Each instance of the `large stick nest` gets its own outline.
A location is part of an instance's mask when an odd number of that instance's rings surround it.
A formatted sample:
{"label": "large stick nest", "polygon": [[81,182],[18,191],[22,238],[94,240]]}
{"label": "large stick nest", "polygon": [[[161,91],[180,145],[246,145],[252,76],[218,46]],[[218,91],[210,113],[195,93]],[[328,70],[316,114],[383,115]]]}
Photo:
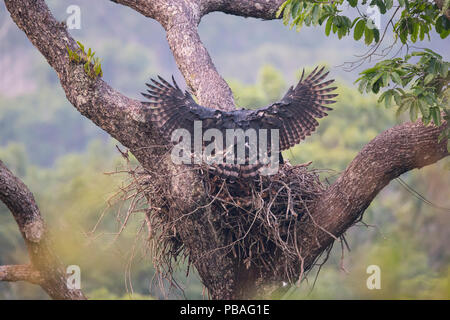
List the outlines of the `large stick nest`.
{"label": "large stick nest", "polygon": [[[129,169],[129,181],[122,190],[124,195],[122,199],[131,199],[131,205],[127,216],[135,212],[145,212],[145,225],[147,225],[149,246],[153,263],[160,277],[171,280],[175,264],[182,261],[194,262],[176,230],[183,227],[184,220],[195,214],[208,214],[214,216],[216,232],[221,235],[220,243],[213,249],[203,253],[202,258],[206,259],[218,254],[229,255],[241,262],[247,269],[253,267],[271,270],[272,279],[293,283],[303,277],[303,260],[299,241],[301,231],[315,223],[309,212],[313,203],[327,187],[319,180],[319,171],[310,169],[306,166],[292,166],[287,163],[280,167],[278,174],[268,177],[260,177],[253,180],[239,180],[229,181],[213,175],[204,170],[199,170],[203,181],[208,202],[195,212],[186,213],[181,217],[174,218],[170,215],[167,200],[170,196],[170,188],[163,188],[168,185],[166,177],[158,177],[157,173],[150,173],[140,167]],[[321,227],[316,225],[316,229]]]}

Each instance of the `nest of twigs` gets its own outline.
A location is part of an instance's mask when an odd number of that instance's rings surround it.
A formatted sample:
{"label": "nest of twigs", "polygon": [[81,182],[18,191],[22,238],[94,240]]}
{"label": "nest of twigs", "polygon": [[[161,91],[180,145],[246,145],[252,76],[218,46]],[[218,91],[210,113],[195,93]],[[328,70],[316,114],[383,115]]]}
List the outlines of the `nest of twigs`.
{"label": "nest of twigs", "polygon": [[308,169],[307,166],[292,166],[287,164],[280,167],[279,173],[270,177],[261,177],[251,182],[238,180],[234,183],[223,184],[223,180],[214,177],[207,182],[209,197],[214,199],[211,205],[215,214],[220,215],[221,228],[228,236],[227,251],[244,263],[247,269],[253,266],[261,266],[266,270],[271,270],[271,274],[280,280],[291,282],[295,282],[303,271],[301,267],[302,256],[298,240],[299,236],[298,231],[313,220],[309,210],[316,199],[326,188],[320,180],[318,171]]}
{"label": "nest of twigs", "polygon": [[[203,254],[203,258],[218,253],[231,255],[246,267],[259,266],[272,271],[276,278],[293,283],[302,277],[303,271],[301,264],[302,258],[299,243],[299,232],[314,221],[310,214],[310,207],[326,188],[319,178],[319,172],[308,168],[308,166],[292,166],[288,163],[281,166],[278,174],[268,177],[259,177],[251,181],[245,180],[226,180],[198,168],[194,168],[202,177],[208,203],[202,210],[209,206],[207,214],[214,215],[217,231],[224,236],[219,247]],[[176,230],[183,227],[183,217],[174,218],[169,214],[168,201],[170,190],[167,177],[158,177],[158,173],[151,173],[138,166],[132,168],[128,165],[129,179],[121,191],[123,195],[121,199],[130,201],[130,208],[122,221],[128,221],[127,217],[136,212],[145,213],[143,223],[146,227],[149,252],[160,279],[167,279],[176,284],[172,276],[175,264],[181,261],[188,261],[188,266],[192,261]]]}

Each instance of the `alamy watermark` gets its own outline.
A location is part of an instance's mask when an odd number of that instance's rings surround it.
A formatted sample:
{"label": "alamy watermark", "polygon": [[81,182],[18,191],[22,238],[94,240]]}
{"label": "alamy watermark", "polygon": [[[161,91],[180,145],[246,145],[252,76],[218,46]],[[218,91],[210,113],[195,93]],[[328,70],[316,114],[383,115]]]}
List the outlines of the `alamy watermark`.
{"label": "alamy watermark", "polygon": [[71,265],[66,268],[67,279],[66,284],[68,289],[73,290],[77,290],[81,289],[81,271],[79,266],[77,265]]}
{"label": "alamy watermark", "polygon": [[171,140],[175,145],[171,153],[171,158],[174,164],[198,164],[205,163],[210,166],[227,164],[238,165],[252,165],[261,166],[258,172],[262,175],[272,175],[278,172],[279,166],[279,129],[249,129],[245,130],[241,129],[226,129],[224,138],[223,131],[213,128],[208,129],[203,133],[202,121],[194,121],[194,136],[186,129],[181,128],[177,129],[172,132]]}
{"label": "alamy watermark", "polygon": [[378,289],[377,290],[381,289],[381,270],[379,266],[377,265],[369,265],[366,270],[366,273],[371,275],[367,278],[366,284],[367,288],[370,290]]}
{"label": "alamy watermark", "polygon": [[381,13],[379,8],[377,7],[379,6],[369,6],[366,11],[367,17],[367,27],[370,29],[381,29]]}
{"label": "alamy watermark", "polygon": [[67,28],[70,29],[81,29],[81,8],[77,5],[71,5],[67,7],[66,12],[66,13],[70,15],[68,17],[66,20]]}

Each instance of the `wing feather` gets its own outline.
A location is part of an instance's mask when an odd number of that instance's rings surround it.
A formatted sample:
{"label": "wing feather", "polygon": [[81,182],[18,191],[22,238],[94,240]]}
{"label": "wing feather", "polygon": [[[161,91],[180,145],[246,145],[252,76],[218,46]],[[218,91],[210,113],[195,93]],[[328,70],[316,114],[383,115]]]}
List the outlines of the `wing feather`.
{"label": "wing feather", "polygon": [[[280,151],[290,148],[313,133],[319,124],[317,119],[327,116],[327,112],[333,110],[328,105],[333,103],[337,94],[330,93],[337,88],[328,86],[335,80],[325,80],[329,73],[324,71],[324,67],[320,68],[316,67],[311,73],[305,76],[304,69],[301,78],[297,85],[291,87],[280,101],[266,107],[255,110],[243,110],[228,112],[208,108],[198,105],[187,91],[182,92],[172,76],[172,84],[158,75],[158,80],[152,79],[150,83],[146,83],[148,88],[146,93],[141,93],[149,100],[142,103],[150,107],[149,117],[158,127],[163,135],[169,138],[173,131],[178,128],[185,128],[193,135],[194,121],[202,121],[203,131],[212,128],[219,129],[225,135],[226,128],[259,129],[279,129]],[[258,170],[264,166],[261,162],[257,161],[253,163],[238,164],[228,163],[214,165],[210,169],[223,176],[232,177],[252,177],[258,174]]]}
{"label": "wing feather", "polygon": [[[146,105],[150,106],[149,116],[151,121],[155,123],[165,137],[169,139],[174,129],[182,128],[186,129],[193,135],[194,121],[198,121],[210,119],[219,119],[221,111],[208,108],[198,105],[187,91],[183,93],[172,76],[173,85],[158,75],[158,80],[150,79],[152,83],[145,83],[148,88],[147,93],[140,93],[145,97],[151,101],[142,102]],[[214,125],[217,121],[203,122]],[[209,129],[204,127],[204,130]]]}
{"label": "wing feather", "polygon": [[[328,111],[332,110],[328,105],[337,102],[333,99],[338,95],[330,93],[337,88],[328,86],[335,81],[333,80],[324,81],[330,72],[324,72],[324,67],[320,68],[316,67],[310,74],[305,77],[304,69],[301,78],[296,86],[290,88],[282,99],[278,102],[263,108],[249,112],[248,118],[252,122],[256,122],[262,128],[278,128],[280,139],[280,150],[285,150],[297,144],[307,136],[314,132],[319,123],[316,119],[321,118],[328,115]],[[281,125],[271,125],[268,123],[269,115],[277,117]],[[250,126],[255,127],[255,125]]]}

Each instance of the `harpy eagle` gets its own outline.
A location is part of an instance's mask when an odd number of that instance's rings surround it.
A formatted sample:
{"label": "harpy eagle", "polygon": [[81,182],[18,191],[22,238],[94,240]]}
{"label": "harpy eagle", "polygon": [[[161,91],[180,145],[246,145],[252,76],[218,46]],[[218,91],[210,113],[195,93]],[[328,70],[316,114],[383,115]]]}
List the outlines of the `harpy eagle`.
{"label": "harpy eagle", "polygon": [[[149,119],[156,124],[163,136],[170,139],[175,129],[183,129],[194,136],[195,124],[201,123],[202,135],[209,129],[216,129],[216,133],[223,133],[222,138],[215,136],[210,141],[224,139],[219,145],[224,150],[221,154],[216,147],[217,159],[224,159],[218,163],[208,165],[211,170],[222,177],[237,178],[250,178],[262,173],[268,165],[267,161],[262,161],[258,156],[250,155],[250,139],[247,135],[243,140],[233,140],[230,147],[226,143],[226,133],[227,129],[246,131],[253,128],[259,140],[265,133],[267,140],[267,155],[272,156],[272,149],[277,151],[281,159],[281,151],[291,148],[313,132],[319,124],[316,119],[324,117],[331,108],[324,106],[336,102],[332,99],[338,95],[329,93],[337,88],[328,86],[335,80],[324,81],[329,72],[323,73],[324,67],[319,70],[317,66],[305,79],[304,69],[300,80],[294,89],[292,85],[280,101],[255,110],[243,109],[238,109],[231,111],[223,111],[205,107],[197,104],[188,91],[182,92],[172,76],[173,85],[158,75],[159,81],[151,79],[152,84],[146,83],[149,92],[141,94],[150,100],[142,103],[149,106]],[[238,161],[237,153],[239,142],[244,144],[245,155],[243,160]],[[225,154],[234,154],[230,161],[226,161]],[[278,141],[271,140],[271,136],[278,137]],[[193,147],[190,151],[192,156],[194,151]],[[201,147],[205,150],[205,142]],[[256,154],[261,156],[261,152]]]}

